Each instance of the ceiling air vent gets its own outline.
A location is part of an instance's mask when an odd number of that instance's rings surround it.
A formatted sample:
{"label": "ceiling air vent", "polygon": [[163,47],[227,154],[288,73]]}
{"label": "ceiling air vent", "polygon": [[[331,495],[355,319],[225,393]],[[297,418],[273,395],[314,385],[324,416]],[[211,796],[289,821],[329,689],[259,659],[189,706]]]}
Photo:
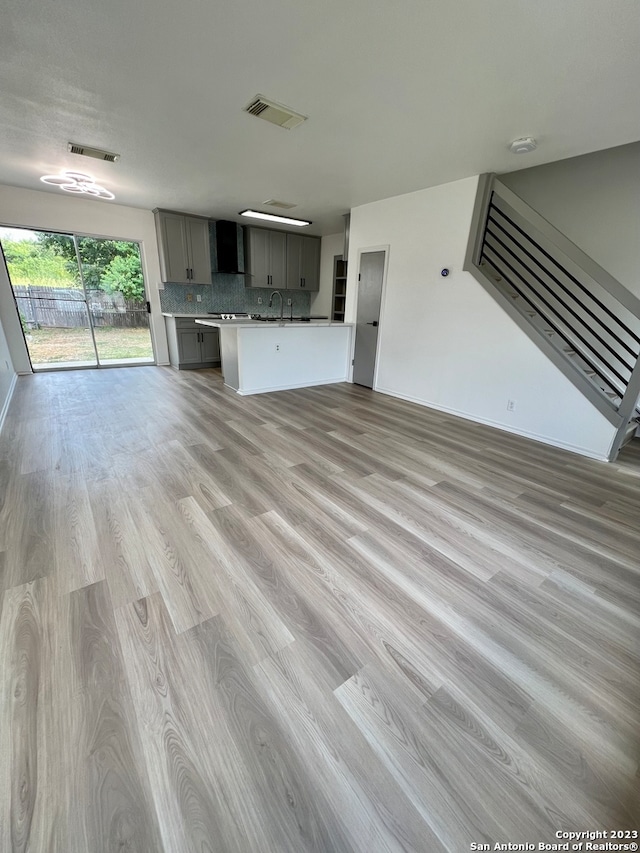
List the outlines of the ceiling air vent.
{"label": "ceiling air vent", "polygon": [[250,114],[286,129],[291,129],[305,121],[307,117],[296,112],[287,107],[267,99],[258,94],[244,109]]}
{"label": "ceiling air vent", "polygon": [[281,209],[289,209],[296,208],[297,204],[281,201],[274,199],[270,199],[263,202],[263,206],[270,206]]}
{"label": "ceiling air vent", "polygon": [[69,142],[67,147],[69,152],[75,154],[110,162],[116,162],[120,159],[120,155],[95,148],[78,144],[77,143]]}

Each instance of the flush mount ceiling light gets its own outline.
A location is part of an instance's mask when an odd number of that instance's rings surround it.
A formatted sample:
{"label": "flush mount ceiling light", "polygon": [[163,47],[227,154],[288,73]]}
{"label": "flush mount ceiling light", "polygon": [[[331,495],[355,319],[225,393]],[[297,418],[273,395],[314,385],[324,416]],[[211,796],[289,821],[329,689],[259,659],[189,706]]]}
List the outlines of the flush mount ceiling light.
{"label": "flush mount ceiling light", "polygon": [[83,173],[67,171],[57,175],[49,175],[43,176],[39,179],[44,183],[58,187],[64,191],[76,194],[85,194],[90,196],[107,200],[113,200],[115,195],[100,185],[97,184],[92,176]]}
{"label": "flush mount ceiling light", "polygon": [[239,215],[260,219],[293,226],[302,227],[308,226],[312,224],[312,221],[291,218],[274,214],[255,211],[250,209],[248,210],[241,211]]}
{"label": "flush mount ceiling light", "polygon": [[509,150],[515,154],[519,154],[528,153],[536,149],[537,145],[535,139],[531,137],[522,137],[524,138],[519,138],[513,141],[509,144]]}

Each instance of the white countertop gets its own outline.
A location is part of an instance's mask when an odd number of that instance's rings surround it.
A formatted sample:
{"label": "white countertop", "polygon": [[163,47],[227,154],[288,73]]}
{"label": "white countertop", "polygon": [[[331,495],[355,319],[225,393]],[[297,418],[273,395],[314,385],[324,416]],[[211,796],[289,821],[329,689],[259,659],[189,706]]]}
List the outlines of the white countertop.
{"label": "white countertop", "polygon": [[350,323],[334,322],[327,320],[295,321],[286,320],[280,321],[256,321],[249,318],[245,319],[224,320],[206,318],[208,319],[196,319],[197,323],[214,327],[219,328],[230,326],[249,328],[275,328],[280,329],[284,327],[349,327],[354,325]]}
{"label": "white countertop", "polygon": [[166,312],[162,312],[162,316],[176,318],[187,318],[197,320],[195,319],[208,318],[210,315],[207,313],[188,313]]}

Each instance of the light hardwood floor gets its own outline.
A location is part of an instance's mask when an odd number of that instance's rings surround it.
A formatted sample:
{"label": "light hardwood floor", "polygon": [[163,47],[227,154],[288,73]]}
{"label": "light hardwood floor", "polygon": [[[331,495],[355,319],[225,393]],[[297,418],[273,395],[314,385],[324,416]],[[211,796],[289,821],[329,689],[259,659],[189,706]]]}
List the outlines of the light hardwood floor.
{"label": "light hardwood floor", "polygon": [[555,831],[637,828],[639,808],[640,441],[625,449],[616,464],[598,463],[346,384],[242,398],[224,388],[218,372],[145,368],[44,374],[20,379],[0,442],[0,851],[15,853],[143,853],[328,853],[406,851],[463,853],[475,843],[556,841]]}

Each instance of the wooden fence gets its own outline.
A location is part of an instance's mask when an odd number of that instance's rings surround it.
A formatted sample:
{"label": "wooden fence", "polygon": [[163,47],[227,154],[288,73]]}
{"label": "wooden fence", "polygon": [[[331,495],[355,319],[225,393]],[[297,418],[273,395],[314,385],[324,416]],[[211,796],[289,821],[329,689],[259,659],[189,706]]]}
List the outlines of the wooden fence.
{"label": "wooden fence", "polygon": [[[89,323],[86,303],[83,297],[83,291],[70,288],[59,288],[20,285],[13,288],[18,308],[23,324],[30,328],[51,327],[87,327]],[[109,294],[99,290],[88,290],[87,295],[89,308],[94,326],[107,326],[140,328],[149,326],[149,320],[145,302],[127,300],[119,293]]]}

